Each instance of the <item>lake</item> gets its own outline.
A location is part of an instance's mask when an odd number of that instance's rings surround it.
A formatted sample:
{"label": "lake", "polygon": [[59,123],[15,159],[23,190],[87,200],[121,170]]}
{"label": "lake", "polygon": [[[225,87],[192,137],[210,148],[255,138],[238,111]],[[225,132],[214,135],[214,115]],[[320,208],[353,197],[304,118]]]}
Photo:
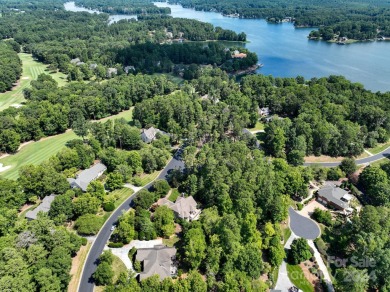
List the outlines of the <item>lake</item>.
{"label": "lake", "polygon": [[[82,12],[95,13],[100,14],[101,12],[97,10],[92,10],[84,7],[80,7],[75,5],[75,2],[65,2],[64,5],[65,10],[75,12]],[[109,20],[109,24],[111,24],[123,19],[137,19],[137,16],[135,15],[131,15],[118,14],[114,15],[110,15]]]}
{"label": "lake", "polygon": [[246,32],[249,43],[245,44],[247,48],[256,53],[264,66],[258,70],[258,73],[282,77],[293,77],[300,75],[307,78],[328,76],[332,74],[343,75],[350,80],[364,84],[366,88],[375,91],[390,91],[390,42],[366,42],[347,45],[340,45],[318,41],[311,41],[306,38],[312,29],[304,28],[295,29],[292,23],[270,24],[260,19],[241,19],[222,16],[221,13],[197,11],[185,8],[180,5],[172,5],[156,1],[155,5],[161,7],[171,7],[171,16],[195,19],[238,32]]}
{"label": "lake", "polygon": [[[245,44],[248,49],[258,54],[260,62],[265,65],[256,72],[277,77],[295,77],[299,75],[309,78],[333,75],[342,75],[355,82],[360,82],[368,89],[375,91],[390,91],[390,42],[381,41],[356,43],[348,45],[340,45],[318,41],[311,41],[306,38],[312,29],[304,28],[295,29],[292,23],[270,24],[261,19],[244,19],[225,17],[219,13],[198,11],[191,9],[184,8],[180,5],[174,5],[156,1],[155,5],[159,7],[170,7],[172,17],[195,19],[238,32],[246,32],[249,43]],[[74,2],[67,2],[65,7],[67,10],[76,11],[80,9],[91,11],[87,9],[74,6]],[[129,15],[113,15],[118,21],[121,16],[129,19]],[[73,3],[70,10],[69,3]]]}

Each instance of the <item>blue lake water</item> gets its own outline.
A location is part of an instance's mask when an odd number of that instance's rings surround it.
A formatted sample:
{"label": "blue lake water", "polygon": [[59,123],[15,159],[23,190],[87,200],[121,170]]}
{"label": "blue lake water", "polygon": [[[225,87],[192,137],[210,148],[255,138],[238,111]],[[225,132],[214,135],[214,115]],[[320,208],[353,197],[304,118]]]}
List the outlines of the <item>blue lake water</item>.
{"label": "blue lake water", "polygon": [[[83,12],[96,13],[98,14],[102,12],[100,12],[96,10],[92,10],[84,7],[80,7],[75,5],[75,2],[65,2],[64,5],[65,10],[69,11],[78,12]],[[125,19],[137,19],[137,16],[135,15],[131,15],[117,14],[115,15],[110,15],[109,20],[109,24],[111,24],[120,20]]]}
{"label": "blue lake water", "polygon": [[300,75],[306,78],[321,77],[331,75],[343,75],[355,82],[360,82],[367,88],[374,91],[390,91],[390,41],[383,41],[356,43],[348,45],[340,45],[317,41],[311,41],[306,38],[312,29],[304,28],[295,29],[292,23],[271,24],[259,19],[244,19],[225,17],[219,13],[198,11],[184,8],[179,5],[172,5],[165,3],[156,2],[155,5],[161,7],[171,7],[172,17],[178,17],[195,19],[238,32],[246,32],[249,43],[245,46],[257,54],[264,67],[259,69],[257,73],[282,77],[293,77]]}
{"label": "blue lake water", "polygon": [[[156,1],[155,5],[161,7],[171,7],[172,17],[195,19],[238,32],[246,32],[249,43],[244,45],[259,56],[260,61],[264,66],[258,70],[258,73],[280,77],[295,77],[299,75],[309,78],[333,75],[343,75],[355,82],[360,82],[368,89],[375,91],[390,91],[390,41],[365,42],[346,45],[340,45],[317,41],[311,41],[306,38],[312,29],[304,28],[295,29],[292,23],[270,24],[260,19],[244,19],[224,17],[220,13],[197,11],[179,6]],[[71,11],[82,11],[95,12],[82,7],[77,7],[74,2],[66,2],[65,9]],[[123,19],[136,18],[131,15],[110,15],[110,23]]]}

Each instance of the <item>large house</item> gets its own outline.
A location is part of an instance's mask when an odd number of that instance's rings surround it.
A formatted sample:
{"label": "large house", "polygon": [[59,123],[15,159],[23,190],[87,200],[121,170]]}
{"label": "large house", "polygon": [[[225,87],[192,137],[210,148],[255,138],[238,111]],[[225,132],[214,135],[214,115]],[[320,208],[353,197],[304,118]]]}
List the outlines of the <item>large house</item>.
{"label": "large house", "polygon": [[185,220],[190,221],[196,220],[198,219],[201,212],[201,210],[197,208],[197,204],[193,197],[189,196],[190,197],[178,197],[174,203],[164,198],[158,201],[158,205],[164,205],[169,207],[174,212],[177,217]]}
{"label": "large house", "polygon": [[319,190],[318,191],[318,201],[322,203],[333,207],[337,209],[342,211],[351,209],[350,208],[350,202],[353,197],[345,190],[337,186],[333,185],[327,185]]}
{"label": "large house", "polygon": [[147,278],[156,274],[159,275],[161,281],[165,278],[174,276],[177,272],[177,268],[174,264],[175,257],[177,250],[173,247],[169,247],[162,245],[155,245],[153,248],[137,249],[136,260],[143,263],[143,271],[139,273],[139,280],[141,281]]}
{"label": "large house", "polygon": [[107,169],[105,165],[101,163],[97,163],[88,169],[85,170],[80,173],[76,176],[76,179],[72,178],[67,179],[70,184],[71,188],[79,188],[85,192],[86,192],[88,185],[94,180],[95,180],[101,176],[104,172]]}
{"label": "large house", "polygon": [[28,211],[26,214],[26,219],[30,220],[34,220],[37,219],[37,216],[39,212],[41,212],[45,213],[49,212],[51,205],[55,197],[55,195],[53,194],[49,196],[47,196],[45,197],[40,204],[40,205],[33,210]]}
{"label": "large house", "polygon": [[153,127],[148,128],[150,129],[142,129],[141,136],[142,141],[146,143],[150,143],[155,140],[156,140],[157,136],[157,134],[166,135],[166,133],[165,132]]}

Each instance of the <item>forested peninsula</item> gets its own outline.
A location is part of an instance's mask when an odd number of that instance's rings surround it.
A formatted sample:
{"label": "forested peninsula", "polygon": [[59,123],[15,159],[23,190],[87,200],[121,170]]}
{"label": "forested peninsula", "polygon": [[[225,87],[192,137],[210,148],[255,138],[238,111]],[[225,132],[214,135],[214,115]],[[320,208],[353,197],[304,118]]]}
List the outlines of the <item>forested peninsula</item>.
{"label": "forested peninsula", "polygon": [[315,0],[309,1],[296,0],[290,1],[286,0],[268,1],[256,1],[246,0],[237,2],[232,0],[215,1],[203,0],[174,0],[168,2],[180,4],[187,8],[193,8],[197,10],[212,11],[217,11],[222,13],[227,16],[245,18],[263,18],[272,23],[289,22],[293,22],[296,27],[308,27],[319,28],[319,30],[313,30],[310,34],[309,38],[314,39],[322,39],[328,41],[340,41],[344,42],[348,39],[361,41],[368,40],[385,39],[390,36],[390,4],[379,0],[365,1],[344,1],[340,0],[328,2]]}

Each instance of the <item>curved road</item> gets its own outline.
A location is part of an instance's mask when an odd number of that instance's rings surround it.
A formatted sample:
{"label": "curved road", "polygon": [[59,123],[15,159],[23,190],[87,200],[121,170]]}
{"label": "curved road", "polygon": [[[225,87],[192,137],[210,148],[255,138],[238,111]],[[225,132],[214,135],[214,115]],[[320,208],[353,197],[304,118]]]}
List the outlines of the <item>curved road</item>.
{"label": "curved road", "polygon": [[[109,239],[111,235],[111,227],[118,219],[122,212],[130,209],[133,200],[137,195],[138,191],[131,196],[118,208],[114,212],[105,223],[95,239],[87,257],[81,279],[78,289],[79,292],[93,292],[94,286],[92,276],[95,271],[97,267],[97,262],[99,257],[103,251],[104,247]],[[157,179],[165,179],[170,171],[174,169],[180,168],[184,169],[184,164],[181,159],[180,155],[181,149],[179,149],[176,153],[172,159],[162,171]],[[153,183],[153,181],[144,187],[145,188],[150,189]]]}
{"label": "curved road", "polygon": [[[372,156],[360,159],[355,160],[357,165],[365,164],[374,162],[383,158],[385,158],[390,157],[390,147],[381,152]],[[340,165],[342,163],[340,162],[318,162],[314,163],[304,163],[304,166],[317,165],[318,165],[326,167],[335,167]]]}
{"label": "curved road", "polygon": [[293,233],[298,236],[304,238],[308,240],[313,240],[320,236],[320,229],[318,225],[312,220],[308,218],[301,215],[297,212],[291,207],[289,209],[290,224],[290,228]]}

